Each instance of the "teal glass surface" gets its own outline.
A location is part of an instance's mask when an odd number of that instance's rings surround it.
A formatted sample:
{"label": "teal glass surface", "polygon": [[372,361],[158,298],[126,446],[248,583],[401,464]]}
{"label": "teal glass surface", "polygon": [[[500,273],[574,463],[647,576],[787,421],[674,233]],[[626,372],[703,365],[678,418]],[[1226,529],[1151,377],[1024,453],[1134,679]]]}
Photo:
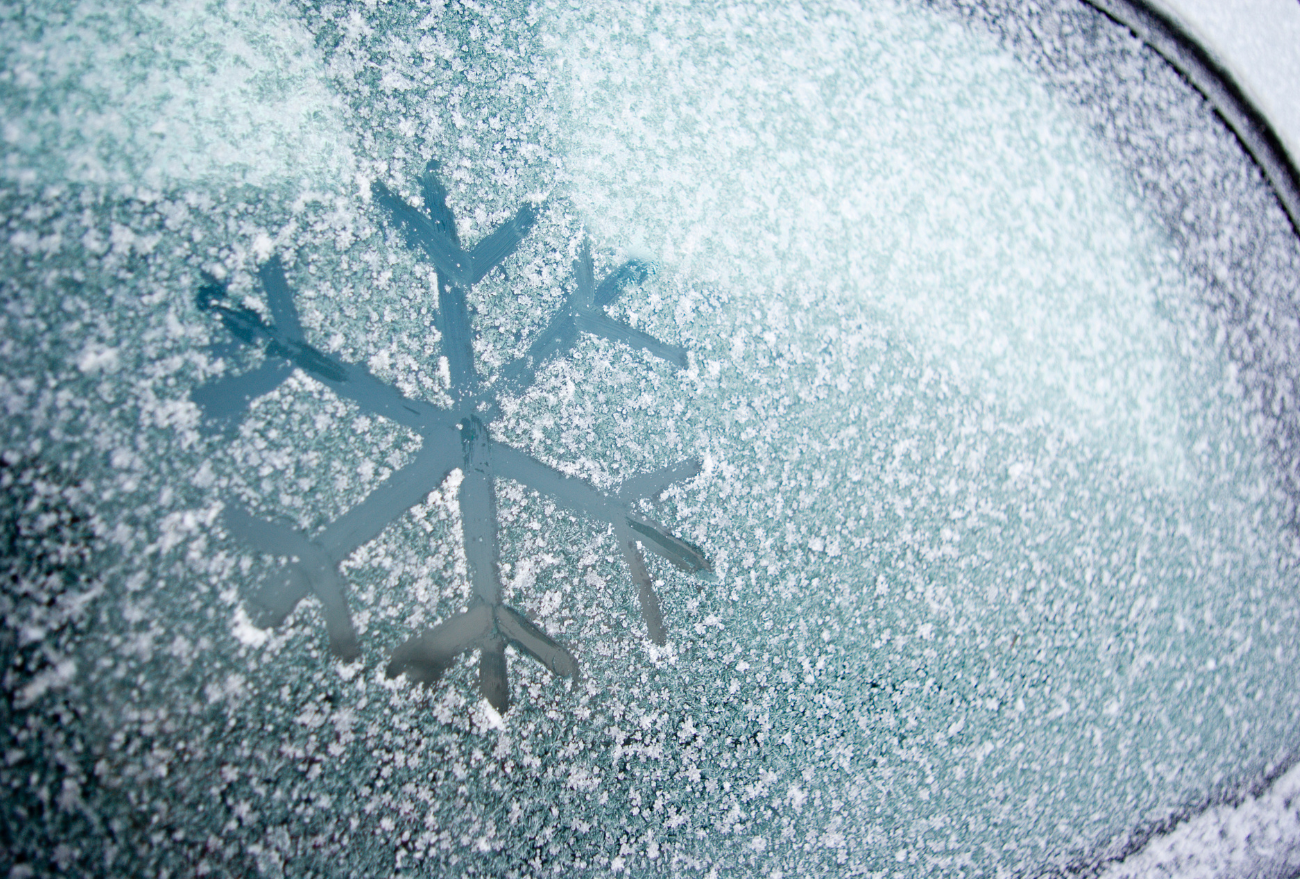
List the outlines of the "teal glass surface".
{"label": "teal glass surface", "polygon": [[2,347],[4,834],[10,875],[955,876],[1089,873],[1207,805],[1234,801],[1292,766],[1300,721],[1294,384],[1300,242],[1260,172],[1206,102],[1154,53],[1088,5],[836,4],[805,5],[337,4],[259,3],[32,8],[3,18]]}

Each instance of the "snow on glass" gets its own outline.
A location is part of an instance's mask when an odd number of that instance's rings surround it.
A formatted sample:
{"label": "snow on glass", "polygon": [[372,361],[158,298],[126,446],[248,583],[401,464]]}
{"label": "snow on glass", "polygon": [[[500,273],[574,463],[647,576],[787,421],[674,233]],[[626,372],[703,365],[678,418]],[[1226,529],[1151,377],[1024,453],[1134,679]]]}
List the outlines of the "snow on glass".
{"label": "snow on glass", "polygon": [[224,286],[211,277],[198,291],[198,308],[216,314],[237,341],[264,349],[266,359],[250,371],[222,377],[193,391],[193,397],[211,422],[233,423],[255,399],[270,393],[299,369],[372,415],[403,425],[421,437],[420,451],[360,502],[314,535],[256,518],[232,500],[223,512],[226,530],[255,550],[288,560],[248,595],[258,626],[279,626],[309,593],[322,604],[332,652],[345,661],[358,660],[360,652],[339,565],[444,482],[454,469],[461,468],[458,500],[473,597],[464,610],[395,648],[386,673],[433,685],[463,652],[478,650],[480,691],[498,712],[510,705],[505,648],[509,642],[559,676],[577,676],[579,663],[570,651],[502,599],[496,478],[513,480],[592,520],[611,525],[638,592],[641,615],[654,643],[666,642],[661,608],[641,547],[646,547],[686,573],[708,575],[712,565],[702,551],[638,509],[640,502],[700,473],[700,462],[693,459],[627,479],[610,494],[493,438],[488,427],[500,412],[499,399],[526,391],[548,360],[566,354],[584,332],[639,348],[682,368],[687,365],[687,352],[607,316],[605,310],[627,287],[646,279],[651,267],[629,259],[597,283],[589,245],[585,242],[573,268],[573,285],[559,309],[528,350],[487,383],[476,367],[467,292],[511,254],[536,221],[535,209],[529,204],[470,249],[463,248],[434,162],[421,177],[423,211],[378,183],[375,196],[409,245],[437,267],[438,322],[454,403],[449,409],[408,397],[360,364],[345,362],[307,344],[281,260],[272,257],[258,271],[272,320],[269,324],[253,309],[228,303]]}
{"label": "snow on glass", "polygon": [[[8,197],[0,400],[9,416],[3,462],[31,554],[6,623],[23,658],[5,670],[14,708],[0,766],[11,849],[38,873],[152,875],[1023,875],[1088,873],[1211,802],[1229,802],[1291,761],[1297,734],[1295,557],[1276,478],[1252,414],[1297,396],[1261,380],[1291,362],[1297,246],[1231,137],[1157,58],[1075,1],[1043,4],[868,4],[584,7],[325,3],[208,26],[161,58],[124,50],[140,22],[108,15],[91,52],[31,51],[8,67],[60,111],[25,124],[3,166],[39,181]],[[708,550],[718,581],[685,589],[638,523],[656,519]],[[512,639],[561,670],[582,660],[578,683],[527,660],[508,669],[515,707],[498,717],[468,679],[476,660],[498,685],[500,641]],[[301,598],[294,620],[334,628],[336,653],[396,647],[394,664],[321,662],[325,638],[313,631],[254,632]],[[669,623],[658,646],[622,556],[629,536],[641,545]],[[698,455],[703,472],[652,508],[628,474],[686,475]],[[37,57],[85,63],[89,84],[62,91]],[[458,546],[491,531],[465,504],[497,504],[499,575],[489,545]],[[406,679],[434,677],[479,632],[430,699]],[[543,486],[542,473],[596,508],[580,510]],[[634,285],[644,266],[605,256],[651,254],[659,272]],[[473,333],[473,358],[446,322],[454,312]],[[495,269],[481,243],[519,241]],[[153,124],[160,83],[170,83],[166,125]],[[420,168],[434,155],[442,164],[421,198]],[[432,256],[412,234],[442,228]],[[141,38],[165,47],[186,24]]]}

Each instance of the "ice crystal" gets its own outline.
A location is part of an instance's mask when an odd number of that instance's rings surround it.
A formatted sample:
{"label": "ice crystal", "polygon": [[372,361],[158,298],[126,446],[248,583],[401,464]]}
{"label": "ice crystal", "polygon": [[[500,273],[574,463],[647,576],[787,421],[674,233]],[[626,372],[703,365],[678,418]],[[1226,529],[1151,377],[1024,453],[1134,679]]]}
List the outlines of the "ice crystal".
{"label": "ice crystal", "polygon": [[495,709],[505,712],[510,702],[505,649],[509,643],[561,676],[576,676],[579,665],[569,649],[503,600],[495,479],[514,480],[587,519],[611,525],[637,588],[642,616],[651,639],[662,644],[666,635],[658,598],[641,548],[649,549],[687,573],[708,574],[712,565],[702,551],[638,509],[639,503],[700,472],[699,461],[690,460],[653,472],[634,475],[608,494],[492,437],[491,427],[502,397],[526,392],[545,363],[568,352],[584,332],[640,348],[683,368],[687,352],[610,318],[604,310],[630,285],[645,279],[651,268],[636,260],[626,262],[598,283],[589,246],[585,242],[573,268],[573,285],[560,308],[523,356],[503,367],[492,381],[485,381],[475,362],[468,292],[513,252],[536,221],[535,209],[528,204],[472,248],[463,247],[433,162],[422,177],[423,210],[378,183],[374,195],[408,245],[436,268],[438,292],[437,324],[450,377],[451,407],[410,398],[360,364],[346,362],[307,343],[282,262],[275,256],[258,268],[271,320],[228,299],[224,285],[209,277],[199,290],[198,306],[217,315],[236,342],[262,349],[265,359],[251,371],[222,377],[193,391],[210,424],[231,424],[244,414],[252,401],[274,390],[299,369],[368,413],[406,427],[420,438],[419,452],[357,504],[313,535],[256,517],[229,500],[222,518],[227,531],[251,549],[286,561],[246,596],[256,624],[265,627],[279,626],[309,593],[321,603],[333,653],[349,662],[361,655],[339,565],[443,483],[454,469],[462,470],[457,494],[473,598],[462,612],[407,640],[393,651],[386,673],[431,685],[466,651],[479,650],[479,686]]}

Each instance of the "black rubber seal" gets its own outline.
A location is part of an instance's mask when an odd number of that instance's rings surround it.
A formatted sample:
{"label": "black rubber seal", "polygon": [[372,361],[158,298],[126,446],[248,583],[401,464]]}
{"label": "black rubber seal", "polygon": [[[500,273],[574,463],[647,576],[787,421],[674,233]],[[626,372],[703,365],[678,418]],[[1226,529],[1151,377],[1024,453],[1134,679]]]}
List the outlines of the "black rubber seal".
{"label": "black rubber seal", "polygon": [[1258,166],[1271,186],[1296,235],[1300,238],[1300,173],[1271,124],[1247,96],[1224,65],[1178,22],[1146,0],[1081,0],[1129,30],[1172,65],[1184,78],[1206,98]]}
{"label": "black rubber seal", "polygon": [[[1080,0],[1128,30],[1175,68],[1208,102],[1262,172],[1290,223],[1293,233],[1300,238],[1300,172],[1272,125],[1245,93],[1230,71],[1178,21],[1146,0]],[[1260,795],[1297,762],[1291,759],[1259,778],[1248,789],[1226,800],[1212,797],[1200,805],[1138,829],[1121,850],[1074,861],[1059,875],[1096,876],[1108,865],[1117,863],[1145,848],[1152,839],[1217,805],[1237,806],[1248,797]],[[1043,875],[1053,875],[1049,868]]]}

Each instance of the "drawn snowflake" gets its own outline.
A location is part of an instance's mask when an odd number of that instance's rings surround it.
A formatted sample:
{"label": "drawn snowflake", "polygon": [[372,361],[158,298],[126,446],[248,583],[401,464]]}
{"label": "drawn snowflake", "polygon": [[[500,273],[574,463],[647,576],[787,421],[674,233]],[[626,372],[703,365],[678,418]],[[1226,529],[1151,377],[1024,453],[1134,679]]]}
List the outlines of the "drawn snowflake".
{"label": "drawn snowflake", "polygon": [[374,195],[410,247],[434,264],[438,282],[437,325],[449,370],[452,405],[448,408],[406,396],[361,365],[341,360],[305,342],[292,291],[278,257],[259,267],[271,322],[251,309],[229,303],[222,283],[208,277],[196,297],[199,308],[216,314],[237,343],[263,349],[265,359],[249,372],[221,377],[192,392],[209,422],[240,419],[253,400],[274,390],[296,370],[303,371],[366,412],[407,427],[421,438],[418,452],[360,502],[313,535],[254,517],[232,500],[225,505],[223,523],[228,532],[254,550],[284,559],[285,564],[245,596],[256,625],[277,627],[310,592],[321,602],[332,651],[347,662],[360,656],[339,564],[441,485],[454,468],[462,471],[458,499],[473,597],[466,609],[402,643],[393,652],[386,673],[433,685],[463,652],[479,650],[479,686],[490,704],[503,713],[510,702],[505,649],[509,643],[561,676],[575,676],[579,665],[570,651],[502,599],[495,478],[510,479],[589,519],[611,525],[639,592],[640,609],[651,639],[662,644],[666,638],[658,598],[642,552],[644,546],[687,573],[708,574],[712,565],[701,550],[639,511],[637,504],[700,472],[695,460],[630,478],[609,494],[493,438],[489,427],[499,411],[498,399],[526,391],[545,362],[569,351],[584,332],[640,348],[683,368],[686,352],[610,318],[604,311],[629,285],[642,282],[650,270],[638,261],[627,261],[597,284],[589,247],[585,242],[573,268],[573,289],[525,354],[504,367],[492,383],[486,384],[476,368],[467,292],[514,251],[535,222],[535,211],[527,205],[471,249],[463,248],[432,161],[421,178],[424,211],[411,205],[379,183]]}

